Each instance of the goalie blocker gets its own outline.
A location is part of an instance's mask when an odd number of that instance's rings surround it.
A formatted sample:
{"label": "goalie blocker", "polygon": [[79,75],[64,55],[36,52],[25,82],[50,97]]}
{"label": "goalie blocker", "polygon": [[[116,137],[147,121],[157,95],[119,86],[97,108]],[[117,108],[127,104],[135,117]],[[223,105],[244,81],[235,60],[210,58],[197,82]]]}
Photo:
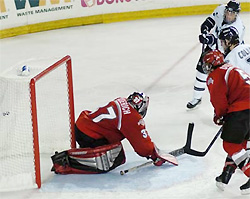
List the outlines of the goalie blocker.
{"label": "goalie blocker", "polygon": [[116,167],[125,163],[126,159],[122,144],[120,142],[114,144],[106,145],[94,148],[80,148],[76,149],[76,148],[64,151],[59,153],[57,152],[51,157],[53,164],[51,171],[53,171],[57,174],[92,174],[105,173],[116,168]]}

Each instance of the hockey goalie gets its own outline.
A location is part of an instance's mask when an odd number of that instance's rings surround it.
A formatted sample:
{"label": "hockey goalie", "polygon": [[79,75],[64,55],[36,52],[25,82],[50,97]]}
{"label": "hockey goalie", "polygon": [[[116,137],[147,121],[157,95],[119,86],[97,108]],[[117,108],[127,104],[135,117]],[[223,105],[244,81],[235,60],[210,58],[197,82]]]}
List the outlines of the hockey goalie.
{"label": "hockey goalie", "polygon": [[151,139],[146,129],[144,120],[143,119],[146,115],[149,103],[149,97],[144,94],[145,93],[134,92],[126,98],[119,97],[114,100],[109,102],[106,106],[98,108],[97,110],[92,112],[87,110],[82,111],[75,124],[75,136],[80,148],[72,149],[57,153],[51,157],[53,164],[52,170],[57,174],[90,174],[105,173],[125,163],[126,159],[123,147],[121,141],[126,138],[130,143],[137,154],[148,159],[152,159],[155,166],[161,166],[163,163],[168,162],[174,165],[178,165],[177,159],[173,156],[158,149]]}

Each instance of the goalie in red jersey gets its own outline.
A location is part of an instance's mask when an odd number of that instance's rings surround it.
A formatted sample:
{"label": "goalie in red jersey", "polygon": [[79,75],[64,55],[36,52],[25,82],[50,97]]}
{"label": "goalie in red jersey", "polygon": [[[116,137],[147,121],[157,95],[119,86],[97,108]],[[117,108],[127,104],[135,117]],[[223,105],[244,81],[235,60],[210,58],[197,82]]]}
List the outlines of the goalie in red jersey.
{"label": "goalie in red jersey", "polygon": [[[222,174],[216,178],[216,183],[219,188],[223,190],[237,167],[249,178],[250,178],[250,150],[249,152],[250,144],[250,76],[242,70],[224,62],[224,56],[220,51],[216,50],[206,53],[203,59],[204,63],[203,68],[209,74],[207,80],[207,84],[210,94],[210,100],[214,108],[214,120],[215,124],[223,126],[221,137],[223,140],[223,148],[228,154]],[[250,194],[250,179],[245,184],[240,187],[242,194]]]}
{"label": "goalie in red jersey", "polygon": [[105,106],[99,108],[95,111],[92,112],[87,110],[82,111],[75,124],[75,134],[76,140],[80,147],[76,149],[72,149],[55,154],[52,158],[53,164],[52,171],[61,174],[72,174],[76,173],[80,174],[97,173],[103,173],[109,171],[126,162],[125,155],[121,141],[125,138],[129,141],[137,154],[143,157],[149,158],[153,160],[155,166],[161,166],[166,161],[178,166],[176,158],[169,154],[163,153],[155,146],[147,132],[143,118],[144,118],[147,112],[149,101],[149,97],[142,93],[135,92],[127,98],[118,98],[110,102]]}

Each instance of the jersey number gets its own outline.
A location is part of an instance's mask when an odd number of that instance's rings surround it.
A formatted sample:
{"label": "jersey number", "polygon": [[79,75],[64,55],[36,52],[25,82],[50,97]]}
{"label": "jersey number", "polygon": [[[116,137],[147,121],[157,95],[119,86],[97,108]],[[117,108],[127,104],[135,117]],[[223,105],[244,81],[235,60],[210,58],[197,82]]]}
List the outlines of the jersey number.
{"label": "jersey number", "polygon": [[116,115],[114,109],[112,107],[108,107],[107,109],[108,113],[106,114],[101,114],[93,119],[93,121],[97,123],[98,122],[99,122],[104,119],[112,119],[116,118]]}
{"label": "jersey number", "polygon": [[243,70],[237,70],[236,68],[237,73],[238,71],[239,73],[243,79],[244,79],[246,83],[250,85],[250,80],[249,76],[242,71]]}
{"label": "jersey number", "polygon": [[147,129],[143,129],[142,128],[141,133],[143,137],[143,138],[147,138],[148,134],[146,130]]}

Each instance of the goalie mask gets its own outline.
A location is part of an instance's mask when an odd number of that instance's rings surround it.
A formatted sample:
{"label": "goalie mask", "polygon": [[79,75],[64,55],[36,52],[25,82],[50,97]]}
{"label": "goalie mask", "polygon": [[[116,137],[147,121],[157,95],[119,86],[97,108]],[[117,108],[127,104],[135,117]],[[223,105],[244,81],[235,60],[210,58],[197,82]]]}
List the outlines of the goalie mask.
{"label": "goalie mask", "polygon": [[128,103],[144,118],[147,112],[147,110],[149,102],[149,97],[144,94],[145,93],[134,92],[133,94],[129,95],[129,97],[127,99]]}
{"label": "goalie mask", "polygon": [[236,0],[230,0],[227,4],[225,8],[224,15],[224,22],[228,24],[233,24],[231,23],[235,22],[239,12],[240,12],[241,8],[240,7],[240,3],[235,1]]}
{"label": "goalie mask", "polygon": [[218,50],[214,50],[210,51],[204,55],[203,59],[203,63],[202,68],[203,66],[203,71],[208,74],[209,73],[213,71],[215,69],[219,67],[224,64],[224,55]]}

